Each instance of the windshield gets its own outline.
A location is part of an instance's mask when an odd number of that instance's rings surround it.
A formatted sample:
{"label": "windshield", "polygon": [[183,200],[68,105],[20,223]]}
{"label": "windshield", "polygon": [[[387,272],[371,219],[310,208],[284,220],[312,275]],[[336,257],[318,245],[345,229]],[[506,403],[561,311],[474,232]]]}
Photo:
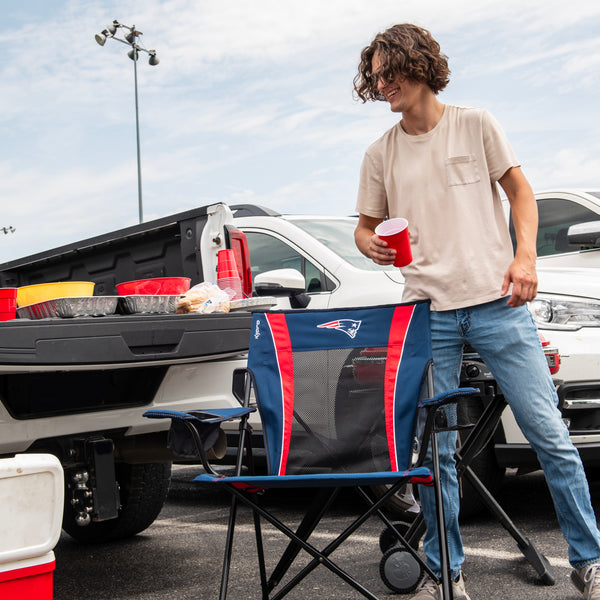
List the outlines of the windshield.
{"label": "windshield", "polygon": [[354,240],[354,232],[357,222],[352,219],[345,219],[340,218],[339,220],[327,219],[298,220],[294,219],[290,221],[310,234],[345,260],[352,265],[363,270],[382,271],[393,269],[393,267],[378,265],[361,253],[356,246]]}

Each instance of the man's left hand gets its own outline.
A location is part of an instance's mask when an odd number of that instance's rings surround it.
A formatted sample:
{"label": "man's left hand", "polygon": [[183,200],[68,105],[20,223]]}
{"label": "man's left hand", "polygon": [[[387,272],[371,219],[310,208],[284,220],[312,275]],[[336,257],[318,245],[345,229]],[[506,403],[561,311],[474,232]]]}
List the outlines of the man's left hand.
{"label": "man's left hand", "polygon": [[515,258],[509,267],[504,277],[502,288],[502,297],[508,293],[511,283],[512,285],[512,293],[507,303],[510,307],[518,307],[534,299],[537,293],[538,280],[536,271],[535,262],[523,261]]}

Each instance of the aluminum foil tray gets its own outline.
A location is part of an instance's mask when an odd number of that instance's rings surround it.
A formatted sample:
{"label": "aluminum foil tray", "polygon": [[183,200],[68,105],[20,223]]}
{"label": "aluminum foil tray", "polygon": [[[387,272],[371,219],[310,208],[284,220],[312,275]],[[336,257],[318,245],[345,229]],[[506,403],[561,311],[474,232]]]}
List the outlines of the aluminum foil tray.
{"label": "aluminum foil tray", "polygon": [[180,295],[130,295],[128,296],[119,296],[119,311],[125,314],[164,314],[175,313]]}
{"label": "aluminum foil tray", "polygon": [[278,303],[275,297],[264,296],[266,297],[257,297],[234,300],[230,301],[230,311],[244,310],[248,311],[255,310],[266,310]]}
{"label": "aluminum foil tray", "polygon": [[87,297],[68,297],[52,299],[46,301],[17,308],[17,313],[20,318],[36,319],[53,318],[95,317],[108,315],[114,313],[116,309],[118,300],[118,296],[89,296]]}

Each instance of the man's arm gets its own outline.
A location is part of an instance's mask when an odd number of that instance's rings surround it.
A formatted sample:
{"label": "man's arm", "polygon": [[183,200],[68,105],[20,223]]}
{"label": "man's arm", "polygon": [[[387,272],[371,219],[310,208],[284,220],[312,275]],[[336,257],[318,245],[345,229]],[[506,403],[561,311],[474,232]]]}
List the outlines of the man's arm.
{"label": "man's arm", "polygon": [[514,259],[505,274],[501,294],[506,295],[512,283],[512,294],[507,303],[510,306],[515,307],[520,306],[536,297],[538,283],[536,269],[536,242],[538,223],[537,205],[530,185],[520,167],[512,167],[500,178],[499,182],[507,196],[511,206],[512,218],[516,234],[517,244]]}
{"label": "man's arm", "polygon": [[355,230],[355,242],[359,250],[366,256],[375,262],[376,264],[385,265],[393,264],[396,252],[394,249],[388,247],[387,243],[377,236],[374,231],[377,226],[384,219],[378,218],[370,217],[360,213],[358,224]]}

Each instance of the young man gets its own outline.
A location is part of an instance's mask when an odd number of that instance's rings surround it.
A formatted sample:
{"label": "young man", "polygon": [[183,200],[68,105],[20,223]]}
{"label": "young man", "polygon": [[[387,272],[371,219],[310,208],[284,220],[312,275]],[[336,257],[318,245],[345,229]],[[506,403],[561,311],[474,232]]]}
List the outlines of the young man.
{"label": "young man", "polygon": [[[357,247],[377,264],[392,265],[396,252],[374,233],[375,227],[386,218],[401,217],[408,218],[413,261],[401,270],[406,280],[403,301],[431,299],[431,325],[436,393],[458,386],[463,344],[471,344],[490,368],[509,402],[518,424],[537,453],[547,480],[563,533],[569,544],[569,558],[574,569],[571,579],[588,600],[600,600],[600,540],[584,470],[557,408],[557,397],[535,327],[525,304],[537,295],[536,256],[537,211],[534,195],[500,126],[486,110],[444,105],[436,95],[447,86],[450,74],[446,57],[428,31],[410,24],[399,24],[379,34],[362,52],[358,73],[354,80],[355,92],[362,101],[374,100],[388,101],[392,112],[401,114],[401,120],[368,148],[362,164],[357,207],[360,217],[355,233]],[[456,447],[456,432],[448,432],[440,440],[443,487],[455,600],[468,600],[461,571],[464,555],[458,524],[459,492],[453,455]],[[424,489],[420,496],[427,527],[424,546],[430,568],[439,575],[440,567],[433,493]],[[497,184],[501,185],[511,205],[517,240],[514,256]],[[439,599],[439,588],[427,578],[414,598],[420,600]]]}

